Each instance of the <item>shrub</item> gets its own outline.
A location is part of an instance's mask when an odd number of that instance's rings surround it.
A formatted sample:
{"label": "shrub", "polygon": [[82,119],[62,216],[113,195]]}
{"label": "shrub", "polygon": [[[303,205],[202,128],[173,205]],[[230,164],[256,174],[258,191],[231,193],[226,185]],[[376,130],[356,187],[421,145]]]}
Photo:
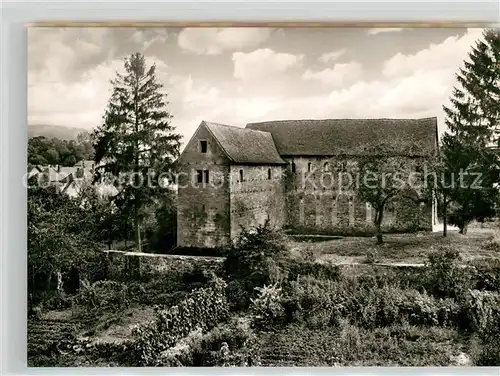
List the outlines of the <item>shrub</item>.
{"label": "shrub", "polygon": [[[493,327],[488,333],[483,333],[480,337],[480,351],[477,355],[474,363],[478,366],[500,366],[500,336],[498,332],[498,327],[497,325],[496,331]],[[500,322],[496,324],[500,325]]]}
{"label": "shrub", "polygon": [[428,290],[433,294],[440,297],[446,297],[459,298],[470,286],[472,277],[469,269],[460,264],[461,258],[458,251],[447,248],[441,248],[440,250],[433,252],[429,255],[426,267],[427,274],[425,284]]}
{"label": "shrub", "polygon": [[319,253],[320,252],[315,251],[314,248],[310,247],[308,247],[304,249],[301,254],[304,261],[309,262],[314,262],[317,260]]}
{"label": "shrub", "polygon": [[255,299],[251,299],[251,309],[255,316],[254,322],[258,328],[268,328],[280,322],[284,317],[285,310],[282,304],[282,300],[283,298],[281,290],[276,284],[272,286],[256,287],[258,295]]}
{"label": "shrub", "polygon": [[71,307],[72,302],[72,298],[68,296],[64,293],[56,291],[52,292],[53,291],[42,292],[42,298],[40,299],[42,303],[40,304],[39,308],[44,311],[53,310],[60,310],[65,309]]}
{"label": "shrub", "polygon": [[103,310],[119,310],[127,307],[129,303],[128,294],[128,289],[126,284],[114,281],[105,280],[103,281],[99,281],[91,284],[86,281],[83,282],[83,285],[79,292],[76,296],[74,302],[80,307],[91,311],[96,309]]}
{"label": "shrub", "polygon": [[[465,301],[467,312],[472,324],[472,328],[479,333],[487,332],[499,320],[500,316],[500,294],[491,292],[484,292],[476,290],[469,290],[465,297]],[[500,334],[500,325],[498,328]]]}
{"label": "shrub", "polygon": [[365,262],[367,264],[373,264],[377,262],[378,262],[379,257],[378,252],[374,249],[369,249],[367,252]]}
{"label": "shrub", "polygon": [[340,282],[334,282],[330,280],[322,280],[309,276],[304,276],[288,283],[285,288],[285,296],[283,302],[288,322],[305,322],[310,328],[320,328],[331,325],[335,327],[337,318],[340,317],[340,313],[344,308],[347,299],[343,290],[344,284]]}
{"label": "shrub", "polygon": [[450,298],[444,298],[446,299],[437,300],[437,319],[440,326],[447,327],[460,327],[463,313],[461,308],[459,304],[454,300]]}
{"label": "shrub", "polygon": [[491,292],[469,291],[466,297],[466,301],[468,314],[471,320],[473,329],[477,332],[477,337],[479,341],[479,350],[475,355],[475,363],[479,366],[496,366],[500,365],[500,294]]}
{"label": "shrub", "polygon": [[256,337],[249,327],[246,320],[242,320],[235,318],[227,323],[216,327],[202,338],[200,353],[194,355],[198,362],[193,365],[202,366],[250,366],[259,364],[259,360],[253,352],[253,346],[256,340]]}
{"label": "shrub", "polygon": [[236,311],[238,311],[247,308],[250,301],[248,294],[241,283],[241,282],[235,280],[228,283],[226,290],[226,294],[230,309]]}
{"label": "shrub", "polygon": [[245,323],[238,318],[234,318],[228,322],[217,326],[208,332],[204,334],[200,328],[194,330],[171,347],[160,354],[162,365],[167,366],[238,366],[255,365],[256,360],[251,351],[252,344],[255,340],[255,336]]}
{"label": "shrub", "polygon": [[162,366],[164,361],[161,355],[180,340],[199,328],[204,332],[214,327],[220,322],[225,321],[228,316],[228,305],[225,294],[226,284],[222,279],[215,278],[207,288],[196,290],[186,299],[177,305],[165,310],[156,309],[156,319],[152,322],[140,325],[133,329],[133,333],[136,339],[135,346],[138,361],[141,365],[152,366]]}
{"label": "shrub", "polygon": [[500,292],[500,259],[489,259],[485,260],[475,260],[471,262],[472,269],[474,272],[475,288],[479,290],[487,290]]}
{"label": "shrub", "polygon": [[271,228],[267,220],[266,223],[251,230],[243,230],[235,242],[227,251],[227,256],[225,262],[226,273],[233,280],[239,280],[243,285],[246,291],[252,295],[255,291],[255,287],[261,287],[267,284],[272,284],[278,282],[283,279],[283,266],[288,259],[289,253],[285,245],[285,238],[283,234]]}
{"label": "shrub", "polygon": [[497,230],[485,243],[484,246],[485,249],[495,251],[500,252],[500,231]]}
{"label": "shrub", "polygon": [[325,264],[314,262],[291,261],[288,266],[288,280],[296,280],[300,276],[310,276],[314,277],[318,279],[335,280],[339,279],[341,275],[341,270],[339,266],[330,264]]}
{"label": "shrub", "polygon": [[[436,299],[428,295],[420,293],[414,290],[401,290],[401,296],[397,303],[401,311],[400,318],[397,323],[401,323],[406,320],[413,325],[424,325],[433,326],[439,324],[439,307]],[[390,326],[390,323],[386,324]]]}
{"label": "shrub", "polygon": [[381,288],[363,289],[359,290],[359,299],[354,300],[355,308],[352,312],[354,322],[363,327],[368,328],[372,328],[389,325],[397,322],[401,318],[400,310],[401,290],[387,286]]}

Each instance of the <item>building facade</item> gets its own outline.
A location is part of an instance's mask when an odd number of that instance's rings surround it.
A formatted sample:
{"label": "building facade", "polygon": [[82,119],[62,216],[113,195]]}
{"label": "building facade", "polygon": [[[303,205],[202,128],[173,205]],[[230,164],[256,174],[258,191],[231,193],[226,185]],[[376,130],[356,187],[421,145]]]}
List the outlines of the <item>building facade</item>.
{"label": "building facade", "polygon": [[[416,144],[416,152],[403,156],[408,167],[418,171],[429,156],[437,150],[437,118],[425,119],[319,120],[280,121],[249,124],[243,128],[207,122],[202,122],[179,158],[177,244],[181,247],[216,247],[226,245],[239,234],[243,228],[248,229],[267,221],[276,228],[285,228],[297,233],[332,234],[363,234],[373,232],[375,211],[360,196],[353,185],[344,188],[343,176],[355,176],[359,158],[376,142]],[[437,220],[434,201],[419,202],[410,198],[399,198],[387,203],[382,226],[385,231],[403,232],[432,229]]]}

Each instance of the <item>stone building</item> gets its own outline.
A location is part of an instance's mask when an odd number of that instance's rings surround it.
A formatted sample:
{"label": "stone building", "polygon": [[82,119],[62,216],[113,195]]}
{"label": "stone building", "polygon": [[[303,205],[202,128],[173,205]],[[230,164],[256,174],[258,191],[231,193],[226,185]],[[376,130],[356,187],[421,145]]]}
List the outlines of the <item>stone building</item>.
{"label": "stone building", "polygon": [[[424,160],[438,149],[437,118],[420,119],[367,119],[286,120],[248,124],[243,128],[202,121],[179,158],[177,245],[183,247],[214,247],[226,244],[244,228],[250,228],[269,219],[271,225],[300,233],[331,234],[357,234],[374,232],[373,211],[368,204],[359,198],[355,190],[342,190],[336,177],[341,173],[355,170],[357,158],[369,150],[370,145],[396,142],[417,145],[416,151],[404,156],[408,161],[408,166],[418,171]],[[413,200],[398,199],[388,205],[384,215],[383,228],[387,231],[400,231],[431,230],[437,220],[434,202],[418,203]],[[331,183],[325,183],[325,177],[331,176]]]}

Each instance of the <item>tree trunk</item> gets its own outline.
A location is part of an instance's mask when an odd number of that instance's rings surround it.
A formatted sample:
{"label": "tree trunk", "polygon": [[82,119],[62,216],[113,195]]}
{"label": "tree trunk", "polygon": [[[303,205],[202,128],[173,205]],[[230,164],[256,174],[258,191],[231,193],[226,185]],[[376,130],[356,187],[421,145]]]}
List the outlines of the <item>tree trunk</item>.
{"label": "tree trunk", "polygon": [[446,196],[443,202],[443,237],[447,237],[447,219],[448,221],[447,214],[447,208],[448,204],[446,201]]}
{"label": "tree trunk", "polygon": [[141,233],[139,217],[138,219],[136,215],[135,224],[135,233],[136,251],[138,252],[142,252],[142,248]]}
{"label": "tree trunk", "polygon": [[463,235],[467,235],[468,225],[468,223],[464,223],[462,224],[461,224],[459,233]]}
{"label": "tree trunk", "polygon": [[49,272],[46,277],[47,278],[46,281],[47,285],[46,287],[47,291],[50,291],[51,290],[52,274],[53,273]]}
{"label": "tree trunk", "polygon": [[63,292],[63,282],[62,273],[61,271],[57,271],[56,273],[57,277],[57,292],[60,294],[64,293]]}
{"label": "tree trunk", "polygon": [[376,232],[376,244],[379,245],[383,244],[383,237],[381,225],[382,225],[383,215],[383,209],[379,210],[378,209],[375,216]]}

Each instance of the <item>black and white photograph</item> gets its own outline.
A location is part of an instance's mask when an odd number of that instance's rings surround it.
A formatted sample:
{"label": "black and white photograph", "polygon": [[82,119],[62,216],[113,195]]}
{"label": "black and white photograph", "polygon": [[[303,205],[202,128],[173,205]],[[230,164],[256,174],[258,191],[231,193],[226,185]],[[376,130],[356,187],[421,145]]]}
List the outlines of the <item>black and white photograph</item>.
{"label": "black and white photograph", "polygon": [[302,27],[283,24],[279,26],[225,25],[221,27],[201,25],[71,26],[40,25],[28,27],[28,127],[27,168],[23,182],[27,190],[27,354],[29,367],[500,367],[500,29],[411,25],[407,27],[329,26]]}

